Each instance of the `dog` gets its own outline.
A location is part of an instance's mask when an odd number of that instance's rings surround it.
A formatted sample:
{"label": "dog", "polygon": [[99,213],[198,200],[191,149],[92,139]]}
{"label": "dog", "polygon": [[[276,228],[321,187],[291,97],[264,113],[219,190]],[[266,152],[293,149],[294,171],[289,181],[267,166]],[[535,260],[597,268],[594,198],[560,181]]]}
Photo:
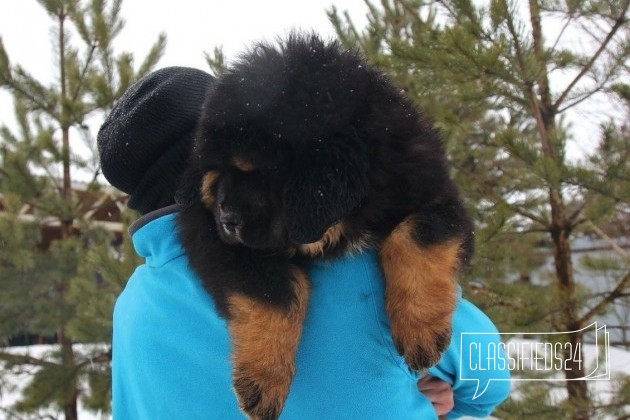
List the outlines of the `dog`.
{"label": "dog", "polygon": [[211,87],[201,113],[196,140],[177,201],[185,206],[177,218],[181,239],[192,266],[215,301],[220,314],[226,318],[233,346],[233,384],[241,409],[253,419],[276,419],[280,414],[295,371],[294,360],[308,304],[309,282],[305,268],[311,258],[331,258],[370,247],[378,250],[379,262],[386,280],[386,308],[395,345],[411,369],[422,370],[436,363],[451,339],[451,317],[457,301],[457,276],[472,255],[473,237],[472,224],[451,178],[440,134],[421,111],[385,75],[366,62],[356,51],[344,49],[336,41],[325,41],[314,34],[294,33],[276,43],[258,43],[232,66]]}

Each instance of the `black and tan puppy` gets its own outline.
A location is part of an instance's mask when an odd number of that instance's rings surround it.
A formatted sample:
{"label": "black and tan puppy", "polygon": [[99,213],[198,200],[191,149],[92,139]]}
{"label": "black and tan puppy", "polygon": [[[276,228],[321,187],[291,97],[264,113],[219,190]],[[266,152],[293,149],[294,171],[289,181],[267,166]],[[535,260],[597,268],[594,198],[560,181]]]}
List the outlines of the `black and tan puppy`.
{"label": "black and tan puppy", "polygon": [[197,139],[180,198],[189,205],[178,218],[182,240],[192,263],[228,323],[233,345],[234,386],[242,409],[253,419],[275,419],[280,414],[295,371],[294,358],[307,308],[309,284],[304,267],[309,257],[332,257],[369,247],[377,248],[386,283],[386,305],[395,344],[411,368],[419,370],[434,365],[449,342],[451,317],[456,303],[456,276],[472,252],[471,224],[449,174],[440,136],[418,109],[388,78],[365,62],[356,52],[344,50],[336,42],[324,42],[314,35],[293,35],[277,45],[259,44],[222,75],[209,92],[200,121]]}

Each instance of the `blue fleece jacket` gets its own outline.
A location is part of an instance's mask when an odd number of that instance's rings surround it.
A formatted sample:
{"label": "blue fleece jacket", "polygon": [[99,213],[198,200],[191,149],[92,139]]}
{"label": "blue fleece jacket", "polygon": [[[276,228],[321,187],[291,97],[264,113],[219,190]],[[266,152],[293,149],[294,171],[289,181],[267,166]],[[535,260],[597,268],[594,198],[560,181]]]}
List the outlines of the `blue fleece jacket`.
{"label": "blue fleece jacket", "polygon": [[[113,360],[113,420],[243,419],[231,387],[230,343],[225,320],[218,316],[212,300],[191,270],[176,233],[173,213],[148,222],[133,234],[132,239],[137,253],[145,258],[145,263],[137,268],[116,303],[114,314]],[[432,419],[437,417],[431,404],[417,388],[418,375],[408,369],[393,344],[384,307],[384,285],[374,252],[366,252],[332,261],[315,261],[309,272],[312,283],[311,298],[296,360],[296,373],[281,419],[298,420]],[[483,384],[490,378],[510,378],[507,369],[479,371],[466,362],[467,352],[463,354],[464,362],[460,363],[460,338],[462,332],[496,333],[496,328],[480,310],[464,299],[460,299],[453,320],[454,329],[451,344],[440,361],[429,373],[452,384],[456,405],[448,418],[464,415],[484,417],[509,394],[509,381],[492,381],[484,394],[472,400],[478,383],[463,378],[479,378]],[[498,334],[482,334],[478,340],[484,343],[499,343]]]}

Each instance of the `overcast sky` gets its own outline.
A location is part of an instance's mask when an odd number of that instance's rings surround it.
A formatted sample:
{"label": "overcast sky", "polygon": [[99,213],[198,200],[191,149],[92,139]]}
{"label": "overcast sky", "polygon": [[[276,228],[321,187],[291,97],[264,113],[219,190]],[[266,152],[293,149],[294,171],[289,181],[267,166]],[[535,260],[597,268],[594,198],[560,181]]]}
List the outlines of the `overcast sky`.
{"label": "overcast sky", "polygon": [[[170,1],[148,0],[124,0],[121,13],[127,25],[115,42],[117,52],[126,51],[133,52],[138,62],[142,59],[161,31],[167,33],[167,45],[165,54],[157,68],[174,65],[187,66],[208,70],[202,51],[212,51],[215,46],[222,46],[228,61],[253,41],[264,39],[272,39],[293,29],[311,29],[323,35],[334,36],[334,31],[325,12],[334,4],[340,11],[348,10],[359,28],[365,27],[367,8],[362,0],[182,0]],[[51,33],[52,23],[36,0],[0,0],[0,33],[11,60],[22,65],[41,81],[49,82],[55,79],[55,67],[51,50]],[[573,131],[577,141],[569,146],[569,155],[577,156],[593,148],[599,135],[600,109],[611,108],[610,104],[599,102],[586,103],[568,115],[568,121],[581,128]],[[12,115],[12,108],[8,93],[0,89],[0,122],[9,123]],[[573,47],[582,42],[574,37],[571,41]],[[561,81],[556,86],[567,85]]]}
{"label": "overcast sky", "polygon": [[[273,38],[294,29],[314,30],[324,35],[334,36],[333,25],[329,22],[326,12],[334,2],[339,10],[348,10],[359,25],[365,24],[367,8],[362,0],[185,0],[168,1],[150,0],[123,0],[120,14],[127,24],[114,43],[117,52],[133,52],[138,66],[161,31],[167,34],[167,44],[164,56],[158,64],[157,68],[175,65],[196,67],[208,71],[203,52],[211,52],[216,46],[222,46],[227,59],[231,59],[253,41]],[[12,62],[20,64],[38,79],[50,83],[56,75],[56,66],[52,52],[53,22],[36,0],[0,0],[0,35]],[[0,122],[8,123],[11,119],[12,109],[9,93],[0,89]]]}
{"label": "overcast sky", "polygon": [[[156,68],[176,65],[193,67],[208,70],[203,51],[211,52],[216,46],[222,46],[227,60],[233,58],[253,41],[265,39],[271,40],[294,29],[313,30],[323,35],[333,37],[334,31],[326,13],[334,3],[340,11],[348,10],[359,26],[365,25],[367,9],[363,0],[182,0],[170,1],[148,0],[123,0],[121,14],[126,23],[125,27],[116,39],[114,44],[117,52],[127,51],[133,53],[138,66],[161,31],[167,34],[167,44],[165,53]],[[57,67],[52,52],[53,22],[36,0],[0,0],[0,34],[12,63],[19,63],[39,80],[48,83],[55,81]],[[0,89],[0,122],[14,128],[12,103],[8,92]],[[82,140],[72,135],[71,146],[75,152],[83,154],[84,145]],[[101,120],[96,118],[89,123],[95,133]]]}
{"label": "overcast sky", "polygon": [[[203,51],[211,51],[216,46],[222,46],[228,58],[232,57],[252,41],[263,39],[272,39],[277,35],[281,35],[294,28],[312,29],[322,34],[333,36],[334,32],[325,12],[334,2],[339,10],[349,10],[358,24],[365,24],[367,8],[362,0],[182,0],[170,1],[148,0],[124,0],[121,15],[127,24],[117,39],[116,44],[119,52],[123,50],[133,52],[139,61],[144,56],[161,31],[167,34],[168,42],[165,55],[158,66],[181,65],[208,69],[203,56]],[[51,32],[52,22],[35,0],[0,0],[0,33],[12,60],[22,64],[39,78],[46,80],[52,78]]]}

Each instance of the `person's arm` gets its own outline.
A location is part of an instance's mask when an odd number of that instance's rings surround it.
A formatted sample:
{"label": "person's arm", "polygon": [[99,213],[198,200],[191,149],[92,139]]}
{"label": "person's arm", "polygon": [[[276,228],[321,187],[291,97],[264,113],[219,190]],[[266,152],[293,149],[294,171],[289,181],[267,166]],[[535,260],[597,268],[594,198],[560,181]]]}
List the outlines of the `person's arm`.
{"label": "person's arm", "polygon": [[[479,309],[471,303],[464,299],[460,299],[453,318],[453,331],[450,346],[443,355],[439,363],[428,371],[429,376],[443,381],[451,385],[453,394],[453,407],[447,414],[448,419],[464,416],[486,417],[502,402],[508,397],[510,390],[510,376],[503,347],[500,343],[500,337],[492,321]],[[428,382],[421,379],[418,384],[419,388],[426,387],[431,383],[433,399],[424,392],[432,401],[437,410],[435,398],[441,402],[448,396],[443,386],[436,380]],[[475,356],[489,348],[495,350],[493,363],[485,363],[481,366]],[[465,337],[462,341],[462,333],[469,333]],[[487,390],[482,392],[488,382]]]}

